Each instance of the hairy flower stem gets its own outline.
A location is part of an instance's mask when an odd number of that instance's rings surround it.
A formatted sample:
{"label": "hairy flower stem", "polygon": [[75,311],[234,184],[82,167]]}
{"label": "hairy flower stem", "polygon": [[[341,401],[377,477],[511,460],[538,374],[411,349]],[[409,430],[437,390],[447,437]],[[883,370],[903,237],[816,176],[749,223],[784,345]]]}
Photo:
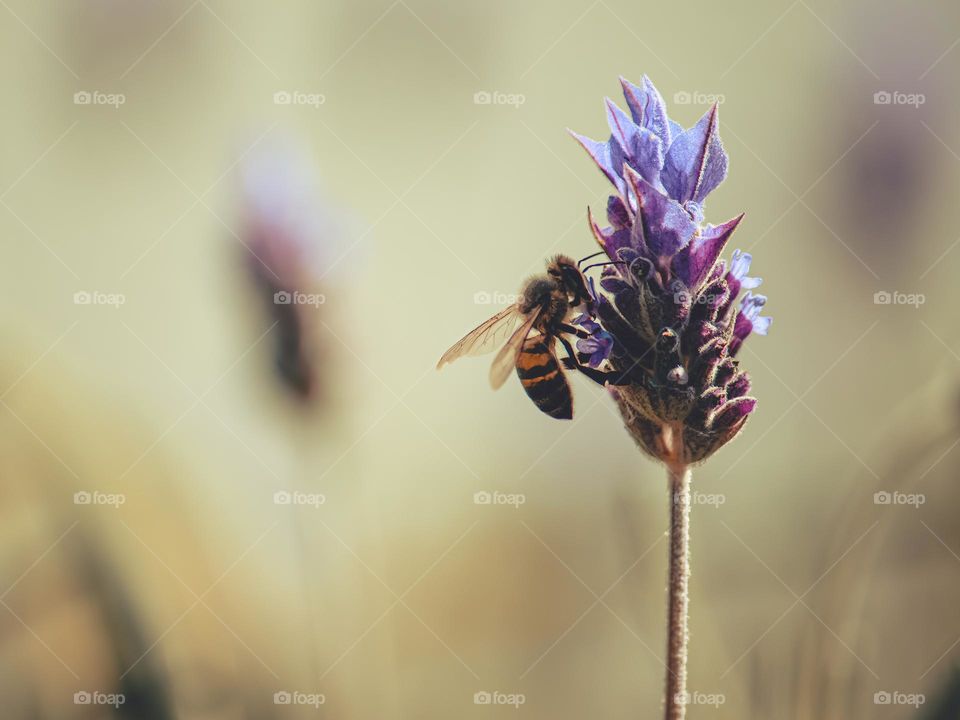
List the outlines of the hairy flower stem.
{"label": "hairy flower stem", "polygon": [[671,514],[669,559],[667,669],[665,716],[666,720],[683,720],[685,715],[686,695],[688,624],[689,540],[689,523],[691,496],[690,484],[692,473],[687,465],[668,466],[668,479],[670,487]]}

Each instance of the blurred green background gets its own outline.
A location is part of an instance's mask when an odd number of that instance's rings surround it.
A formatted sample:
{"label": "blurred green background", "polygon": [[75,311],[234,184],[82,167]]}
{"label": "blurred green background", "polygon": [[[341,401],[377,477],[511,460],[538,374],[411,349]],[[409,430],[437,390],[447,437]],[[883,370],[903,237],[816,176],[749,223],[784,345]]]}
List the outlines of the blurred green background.
{"label": "blurred green background", "polygon": [[[960,6],[903,2],[643,3],[602,0],[575,2],[249,2],[238,0],[2,0],[0,232],[4,240],[0,405],[3,527],[0,626],[0,685],[6,717],[655,718],[660,712],[664,669],[667,494],[662,470],[638,454],[603,391],[575,377],[576,418],[565,425],[536,412],[516,382],[490,393],[483,359],[432,370],[443,349],[502,305],[552,252],[581,257],[594,251],[585,208],[601,210],[610,189],[564,128],[606,138],[602,97],[618,98],[618,77],[652,77],[677,122],[691,126],[716,98],[731,172],[706,209],[714,224],[746,211],[732,244],[752,252],[774,322],[770,336],[750,339],[742,356],[761,404],[740,438],[694,473],[690,718],[960,718],[935,706],[952,692],[960,644],[960,498],[955,481],[960,467],[957,182],[960,172]],[[270,369],[276,325],[248,275],[250,197],[241,180],[255,158],[291,156],[314,181],[302,183],[319,270],[305,275],[326,302],[302,314],[323,392],[307,402],[288,396]],[[477,492],[519,494],[520,506],[475,503]],[[76,504],[75,492],[112,493],[123,503]],[[118,306],[74,302],[82,292],[123,296]],[[277,491],[323,496],[314,505],[276,502]],[[913,294],[917,302],[884,304],[876,293]],[[119,708],[103,704],[109,693],[124,693]]]}

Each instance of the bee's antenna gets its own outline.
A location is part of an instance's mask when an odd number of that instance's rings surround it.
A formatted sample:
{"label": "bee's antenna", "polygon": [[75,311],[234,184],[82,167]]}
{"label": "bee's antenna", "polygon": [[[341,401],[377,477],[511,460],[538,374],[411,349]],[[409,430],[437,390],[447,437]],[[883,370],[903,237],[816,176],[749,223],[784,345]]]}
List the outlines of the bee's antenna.
{"label": "bee's antenna", "polygon": [[581,269],[581,272],[585,272],[588,270],[593,268],[619,264],[628,264],[623,261],[610,261],[608,262],[598,263],[592,264],[588,266]]}
{"label": "bee's antenna", "polygon": [[581,264],[590,259],[596,257],[605,253],[605,251],[601,250],[585,257],[581,259],[577,262],[577,267],[579,268]]}

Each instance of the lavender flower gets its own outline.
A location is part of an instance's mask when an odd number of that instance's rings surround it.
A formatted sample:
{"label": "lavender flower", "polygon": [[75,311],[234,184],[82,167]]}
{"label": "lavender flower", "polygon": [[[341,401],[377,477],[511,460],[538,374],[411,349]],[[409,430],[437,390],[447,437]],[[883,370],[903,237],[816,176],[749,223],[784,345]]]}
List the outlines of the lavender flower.
{"label": "lavender flower", "polygon": [[323,296],[316,291],[322,273],[321,242],[329,242],[330,228],[318,211],[317,195],[310,167],[302,160],[303,150],[293,142],[268,146],[252,154],[241,167],[244,257],[260,297],[274,323],[272,335],[274,367],[282,387],[302,402],[318,400],[320,392],[319,366],[321,359],[315,334],[318,302]]}
{"label": "lavender flower", "polygon": [[573,320],[574,324],[582,328],[588,336],[577,341],[576,347],[580,361],[593,368],[599,367],[611,354],[614,344],[614,339],[600,324],[591,319],[589,315],[583,314]]}
{"label": "lavender flower", "polygon": [[750,382],[735,356],[750,333],[767,334],[771,320],[759,314],[767,298],[750,293],[761,281],[747,275],[752,256],[735,250],[728,269],[720,256],[743,215],[717,225],[703,223],[705,198],[725,179],[729,161],[719,137],[716,105],[688,130],[668,118],[663,98],[645,75],[640,86],[620,79],[629,114],[607,99],[606,113],[611,135],[604,143],[573,134],[616,189],[605,208],[609,225],[601,227],[589,211],[589,226],[611,262],[602,273],[594,304],[596,316],[578,323],[590,336],[579,341],[577,349],[591,368],[606,363],[616,381],[608,384],[630,433],[643,451],[671,466],[680,467],[704,460],[740,432],[757,401],[748,395]]}

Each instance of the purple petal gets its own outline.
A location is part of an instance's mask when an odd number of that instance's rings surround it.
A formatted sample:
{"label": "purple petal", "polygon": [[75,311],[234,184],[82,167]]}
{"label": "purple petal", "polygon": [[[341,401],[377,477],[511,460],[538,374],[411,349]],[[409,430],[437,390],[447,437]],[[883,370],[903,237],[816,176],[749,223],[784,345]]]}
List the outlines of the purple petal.
{"label": "purple petal", "polygon": [[731,380],[725,389],[729,399],[745,396],[750,389],[751,385],[749,376],[746,372],[741,372],[736,377]]}
{"label": "purple petal", "polygon": [[595,308],[596,304],[599,303],[601,297],[596,289],[595,280],[593,277],[587,277],[587,287],[590,297]]}
{"label": "purple petal", "polygon": [[741,289],[750,290],[754,289],[762,283],[761,279],[747,276],[752,259],[752,256],[748,253],[743,253],[738,249],[733,252],[730,265],[730,269],[726,276],[726,280],[730,290],[730,294],[731,302],[735,299]]}
{"label": "purple petal", "polygon": [[628,154],[634,143],[634,138],[639,130],[638,125],[633,123],[630,118],[617,106],[608,98],[605,98],[607,121],[613,138],[621,147]]}
{"label": "purple petal", "polygon": [[763,295],[756,295],[748,291],[744,296],[740,303],[741,314],[751,321],[755,321],[759,316],[761,310],[767,301],[767,297]]}
{"label": "purple petal", "polygon": [[630,166],[652,185],[658,189],[662,189],[660,178],[660,173],[664,162],[663,145],[660,139],[653,132],[641,128],[634,138],[634,145],[630,151]]}
{"label": "purple petal", "polygon": [[728,401],[717,410],[713,417],[713,427],[716,429],[726,429],[731,428],[744,419],[753,411],[757,403],[757,399],[750,397],[740,397]]}
{"label": "purple petal", "polygon": [[690,243],[694,235],[696,228],[689,215],[681,206],[658,191],[636,173],[628,173],[628,180],[638,200],[638,213],[632,228],[630,242],[631,246],[653,258],[669,259]]}
{"label": "purple petal", "polygon": [[693,238],[689,245],[673,259],[672,266],[673,273],[682,280],[690,288],[698,288],[709,275],[723,250],[730,236],[736,228],[743,217],[742,213],[740,216],[718,226],[709,225],[698,235]]}
{"label": "purple petal", "polygon": [[683,203],[683,206],[695,223],[700,224],[704,221],[704,215],[703,208],[701,204],[691,200]]}
{"label": "purple petal", "polygon": [[624,180],[619,176],[622,171],[622,162],[619,167],[614,164],[614,159],[611,154],[611,149],[608,143],[596,141],[568,130],[571,134],[587,152],[600,169],[622,195],[625,191]]}
{"label": "purple petal", "polygon": [[578,324],[590,333],[589,337],[578,340],[576,345],[578,353],[589,355],[587,364],[592,367],[596,367],[609,357],[614,345],[613,336],[602,328],[598,322],[587,320]]}
{"label": "purple petal", "polygon": [[746,276],[752,261],[752,255],[749,253],[743,253],[740,249],[735,249],[732,254],[729,272],[738,280],[743,280]]}
{"label": "purple petal", "polygon": [[664,145],[660,137],[650,130],[637,125],[617,106],[610,100],[606,98],[607,118],[611,130],[610,155],[612,165],[619,173],[622,169],[623,163],[627,163],[656,188],[660,184],[659,177],[663,162]]}
{"label": "purple petal", "polygon": [[606,276],[601,278],[600,283],[601,287],[606,291],[614,295],[622,291],[631,291],[632,289],[630,285],[625,281],[615,276]]}
{"label": "purple petal", "polygon": [[724,276],[725,270],[725,265],[723,260],[720,260],[714,267],[710,275],[707,279],[707,282],[711,282]]}
{"label": "purple petal", "polygon": [[733,332],[731,353],[735,347],[739,347],[739,345],[752,331],[753,324],[749,318],[741,312],[737,314]]}
{"label": "purple petal", "polygon": [[762,336],[768,335],[769,329],[772,322],[772,317],[757,317],[752,321],[753,325],[752,332]]}
{"label": "purple petal", "polygon": [[751,333],[766,335],[772,322],[772,318],[766,317],[760,317],[759,313],[767,300],[766,296],[754,295],[748,291],[740,302],[740,310],[737,315],[730,346],[730,355],[736,354],[743,342]]}
{"label": "purple petal", "polygon": [[607,206],[607,218],[610,223],[615,229],[619,229],[627,227],[631,224],[631,215],[622,199],[618,196],[609,196]]}
{"label": "purple petal", "polygon": [[720,387],[726,386],[734,377],[737,372],[737,368],[734,362],[731,358],[725,358],[720,364],[714,379],[714,384]]}
{"label": "purple petal", "polygon": [[629,247],[631,240],[631,231],[627,228],[622,228],[618,229],[611,227],[601,229],[593,217],[592,210],[588,208],[588,221],[595,238],[611,260],[617,260],[617,251],[622,248]]}
{"label": "purple petal", "polygon": [[628,163],[628,158],[627,153],[623,147],[612,133],[607,143],[609,148],[610,162],[618,176],[618,189],[622,188],[623,178],[624,168]]}
{"label": "purple petal", "polygon": [[665,156],[661,179],[669,195],[681,203],[691,200],[701,204],[706,196],[722,182],[727,173],[728,159],[719,137],[717,105],[714,105],[694,127],[675,137]]}
{"label": "purple petal", "polygon": [[648,77],[644,75],[642,79],[642,88],[634,85],[622,77],[620,79],[624,96],[630,110],[634,122],[638,125],[649,130],[661,139],[664,147],[669,147],[671,140],[671,131],[664,100]]}

